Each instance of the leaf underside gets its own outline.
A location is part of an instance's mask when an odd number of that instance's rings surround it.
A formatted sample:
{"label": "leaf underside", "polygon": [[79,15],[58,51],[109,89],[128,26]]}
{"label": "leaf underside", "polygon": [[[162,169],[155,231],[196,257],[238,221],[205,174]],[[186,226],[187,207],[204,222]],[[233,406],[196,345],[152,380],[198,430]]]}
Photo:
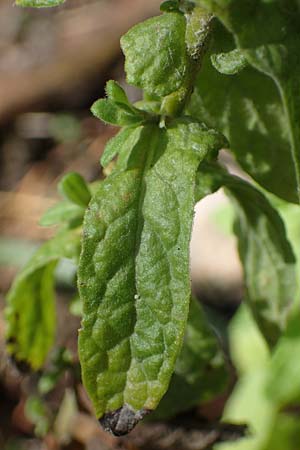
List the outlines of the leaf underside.
{"label": "leaf underside", "polygon": [[252,311],[263,334],[271,345],[275,344],[286,326],[288,316],[295,301],[297,292],[296,261],[290,244],[287,238],[283,221],[277,212],[262,193],[249,184],[232,176],[226,182],[227,191],[234,202],[237,215],[235,229],[238,239],[239,254],[244,268],[244,276],[247,298]]}
{"label": "leaf underside", "polygon": [[238,177],[230,175],[217,164],[207,164],[203,163],[198,170],[196,196],[202,197],[203,193],[208,194],[214,192],[223,186],[226,192],[232,201],[236,214],[234,230],[238,240],[238,248],[244,272],[244,279],[246,298],[258,325],[267,341],[272,347],[286,327],[288,319],[291,313],[291,309],[296,299],[298,287],[296,272],[296,259],[287,235],[284,223],[281,217],[265,195],[252,184]]}

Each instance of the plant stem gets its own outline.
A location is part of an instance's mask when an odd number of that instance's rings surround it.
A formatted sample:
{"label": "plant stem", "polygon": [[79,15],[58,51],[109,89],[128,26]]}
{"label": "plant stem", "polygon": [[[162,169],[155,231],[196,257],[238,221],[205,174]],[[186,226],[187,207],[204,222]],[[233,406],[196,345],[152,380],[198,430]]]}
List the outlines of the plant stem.
{"label": "plant stem", "polygon": [[180,115],[188,102],[193,91],[195,80],[202,64],[204,54],[205,54],[212,27],[212,23],[213,15],[208,13],[201,8],[195,6],[193,9],[185,14],[187,23],[186,34],[186,40],[187,50],[189,57],[189,65],[188,72],[185,83],[181,88],[165,97],[162,102],[161,109],[161,114],[174,117]]}

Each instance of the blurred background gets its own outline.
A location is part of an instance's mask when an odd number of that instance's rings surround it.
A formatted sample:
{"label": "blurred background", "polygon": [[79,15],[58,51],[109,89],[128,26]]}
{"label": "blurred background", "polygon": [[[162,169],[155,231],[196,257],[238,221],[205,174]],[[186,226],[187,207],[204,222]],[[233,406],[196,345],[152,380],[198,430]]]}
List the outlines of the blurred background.
{"label": "blurred background", "polygon": [[[132,25],[158,13],[160,0],[69,0],[62,7],[41,10],[17,8],[11,0],[0,0],[0,290],[1,312],[4,305],[4,297],[15,275],[39,244],[53,235],[55,229],[39,227],[39,217],[59,199],[56,188],[57,183],[65,172],[77,171],[90,182],[102,176],[99,160],[106,142],[118,130],[103,124],[92,116],[89,109],[93,102],[104,95],[105,81],[115,79],[124,87],[131,101],[139,100],[140,92],[126,85],[119,39]],[[25,375],[14,366],[5,354],[3,314],[0,318],[0,450],[68,449],[107,450],[115,448],[132,450],[145,449],[197,448],[184,441],[184,433],[180,436],[161,425],[146,427],[142,434],[136,430],[129,438],[115,439],[104,433],[90,413],[90,406],[82,388],[78,383],[78,360],[72,362],[74,370],[61,380],[49,398],[48,407],[57,413],[54,429],[51,433],[38,432],[46,426],[42,405],[33,403],[26,413],[25,400],[34,389],[34,375]],[[191,251],[191,269],[194,291],[202,301],[215,306],[230,316],[242,296],[241,271],[230,229],[232,214],[224,195],[220,192],[197,205]],[[60,265],[58,272],[58,309],[59,331],[57,340],[60,347],[76,354],[76,342],[79,319],[76,315],[77,304],[73,302],[73,317],[69,313],[69,301],[73,294],[70,288],[74,278],[74,269],[68,265]],[[220,415],[224,399],[217,399],[215,403],[202,407],[201,414],[213,420]],[[77,402],[74,398],[72,385],[76,385]],[[68,353],[56,356],[68,361]]]}

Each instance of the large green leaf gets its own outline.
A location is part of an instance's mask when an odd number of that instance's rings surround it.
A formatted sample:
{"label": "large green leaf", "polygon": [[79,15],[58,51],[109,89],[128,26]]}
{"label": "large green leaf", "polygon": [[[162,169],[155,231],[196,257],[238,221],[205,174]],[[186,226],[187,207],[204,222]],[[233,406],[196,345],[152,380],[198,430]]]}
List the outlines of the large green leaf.
{"label": "large green leaf", "polygon": [[296,275],[296,260],[291,246],[286,234],[284,223],[281,217],[263,193],[247,182],[238,177],[231,176],[217,165],[204,163],[198,168],[196,196],[201,198],[204,193],[214,192],[223,185],[231,198],[236,212],[235,232],[237,236],[239,252],[244,271],[244,279],[247,301],[264,335],[271,345],[275,343],[286,325],[287,319],[295,302],[298,291],[298,285]]}
{"label": "large green leaf", "polygon": [[207,318],[199,302],[192,298],[190,308],[183,346],[176,362],[175,369],[168,391],[163,398],[154,414],[154,418],[164,419],[174,416],[180,412],[185,411],[196,405],[210,400],[220,394],[224,391],[228,382],[228,373],[220,346],[217,339],[209,325]]}
{"label": "large green leaf", "polygon": [[167,130],[150,125],[142,127],[139,138],[131,150],[125,170],[116,171],[104,181],[91,202],[85,217],[83,247],[78,274],[80,294],[83,300],[83,320],[79,340],[80,357],[84,384],[93,402],[96,414],[105,426],[116,434],[125,434],[148,412],[154,409],[167,389],[182,342],[188,313],[190,294],[189,263],[189,245],[193,215],[195,179],[197,167],[208,152],[221,147],[223,140],[217,133],[189,119],[173,123]]}
{"label": "large green leaf", "polygon": [[227,177],[225,183],[227,190],[234,201],[237,217],[235,229],[238,239],[239,254],[244,268],[244,279],[248,301],[254,315],[264,335],[271,344],[275,343],[286,325],[286,321],[292,306],[296,300],[297,289],[296,270],[296,261],[291,247],[286,235],[284,224],[280,216],[261,192],[248,183],[235,177]]}
{"label": "large green leaf", "polygon": [[189,59],[187,53],[185,41],[186,23],[185,17],[182,14],[174,12],[175,13],[168,13],[150,19],[133,27],[121,38],[121,45],[126,58],[125,65],[128,83],[142,88],[149,93],[164,96],[176,91],[182,86],[186,79],[188,73]]}
{"label": "large green leaf", "polygon": [[54,270],[59,259],[64,258],[74,259],[78,258],[80,242],[80,234],[78,230],[62,232],[44,244],[40,248],[33,256],[16,278],[7,296],[7,305],[5,313],[7,322],[7,339],[9,352],[13,354],[17,360],[23,361],[29,364],[35,369],[40,368],[44,363],[48,353],[53,344],[55,336],[55,326],[56,322],[55,313],[54,288]]}
{"label": "large green leaf", "polygon": [[243,51],[243,56],[251,67],[232,77],[216,73],[207,59],[202,72],[199,77],[198,87],[193,100],[193,112],[197,111],[202,121],[205,116],[209,124],[217,123],[229,139],[232,149],[241,165],[264,187],[288,201],[299,202],[300,170],[300,128],[299,124],[300,108],[300,88],[299,83],[300,75],[300,43],[298,25],[300,21],[299,7],[293,0],[268,2],[247,0],[241,5],[240,1],[234,0],[224,1],[198,0],[198,3],[215,13],[231,32],[234,39],[230,44],[230,39],[224,30],[215,33],[215,45],[213,51],[217,53],[234,50],[236,46]]}

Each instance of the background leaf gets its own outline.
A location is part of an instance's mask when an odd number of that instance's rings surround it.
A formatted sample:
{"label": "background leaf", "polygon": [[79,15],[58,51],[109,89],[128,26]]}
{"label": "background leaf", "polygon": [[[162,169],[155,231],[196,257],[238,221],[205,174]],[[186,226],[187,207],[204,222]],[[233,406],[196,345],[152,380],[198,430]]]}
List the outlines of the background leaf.
{"label": "background leaf", "polygon": [[59,258],[77,259],[79,253],[80,237],[78,230],[64,231],[47,242],[36,252],[16,278],[7,296],[7,305],[5,310],[7,325],[7,331],[6,335],[8,346],[8,351],[18,359],[31,365],[34,370],[42,366],[54,341],[56,321],[55,316],[54,279],[54,271]]}
{"label": "background leaf", "polygon": [[89,188],[86,182],[82,176],[78,173],[74,172],[70,172],[63,176],[58,185],[58,189],[61,194],[68,200],[73,203],[83,208],[86,208],[91,198],[91,193]]}
{"label": "background leaf", "polygon": [[57,6],[65,2],[65,0],[16,0],[16,5],[26,7],[39,7],[37,8],[44,7],[50,7]]}
{"label": "background leaf", "polygon": [[285,329],[287,318],[296,299],[297,290],[296,271],[296,261],[291,247],[286,235],[284,224],[280,216],[263,194],[248,183],[235,177],[227,177],[225,184],[227,190],[234,201],[237,217],[235,229],[238,239],[239,254],[244,268],[244,278],[247,298],[251,309],[265,337],[271,344],[276,342],[281,333]]}

